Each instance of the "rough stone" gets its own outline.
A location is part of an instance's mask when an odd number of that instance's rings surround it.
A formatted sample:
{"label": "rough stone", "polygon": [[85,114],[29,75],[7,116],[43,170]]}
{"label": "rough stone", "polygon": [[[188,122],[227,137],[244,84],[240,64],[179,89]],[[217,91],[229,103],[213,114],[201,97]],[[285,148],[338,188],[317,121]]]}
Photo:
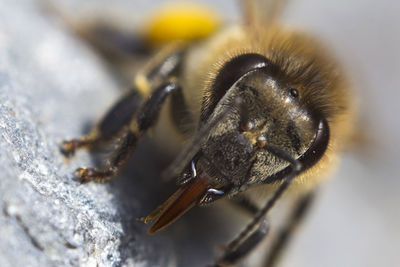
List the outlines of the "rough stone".
{"label": "rough stone", "polygon": [[0,186],[0,266],[117,266],[121,265],[138,266],[164,266],[173,260],[166,247],[156,250],[163,243],[162,238],[150,239],[145,236],[145,226],[134,220],[149,210],[140,205],[133,191],[128,203],[120,200],[118,186],[92,183],[81,185],[73,178],[73,170],[80,165],[94,165],[93,159],[88,152],[81,152],[68,163],[59,152],[59,144],[62,139],[81,135],[87,123],[97,119],[120,93],[115,83],[95,55],[79,41],[71,37],[63,27],[44,15],[34,1],[0,1]]}

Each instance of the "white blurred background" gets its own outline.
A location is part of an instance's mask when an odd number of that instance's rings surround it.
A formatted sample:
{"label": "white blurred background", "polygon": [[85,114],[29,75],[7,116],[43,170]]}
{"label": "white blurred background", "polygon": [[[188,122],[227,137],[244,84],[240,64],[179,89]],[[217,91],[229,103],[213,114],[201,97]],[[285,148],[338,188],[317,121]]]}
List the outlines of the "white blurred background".
{"label": "white blurred background", "polygon": [[323,189],[311,215],[304,225],[303,231],[299,231],[299,238],[295,239],[284,261],[285,266],[394,266],[398,264],[396,259],[400,248],[400,176],[397,171],[400,158],[400,109],[398,103],[400,96],[399,86],[400,82],[400,19],[397,13],[400,9],[400,4],[396,1],[329,1],[301,0],[292,2],[286,14],[287,21],[294,25],[300,25],[321,37],[337,55],[347,70],[353,82],[360,105],[359,111],[361,130],[370,141],[370,146],[355,152],[344,155],[340,169],[335,178]]}

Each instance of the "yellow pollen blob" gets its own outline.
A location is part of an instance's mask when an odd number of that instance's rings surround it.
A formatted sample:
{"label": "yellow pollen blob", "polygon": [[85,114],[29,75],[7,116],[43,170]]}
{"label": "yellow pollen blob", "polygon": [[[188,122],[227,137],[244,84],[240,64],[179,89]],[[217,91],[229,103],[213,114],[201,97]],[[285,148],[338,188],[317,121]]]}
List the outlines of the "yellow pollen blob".
{"label": "yellow pollen blob", "polygon": [[182,3],[180,4],[176,3],[161,8],[153,14],[145,27],[144,36],[151,44],[157,45],[176,40],[190,41],[207,37],[216,31],[220,27],[221,21],[219,17],[214,11],[200,4],[190,3]]}

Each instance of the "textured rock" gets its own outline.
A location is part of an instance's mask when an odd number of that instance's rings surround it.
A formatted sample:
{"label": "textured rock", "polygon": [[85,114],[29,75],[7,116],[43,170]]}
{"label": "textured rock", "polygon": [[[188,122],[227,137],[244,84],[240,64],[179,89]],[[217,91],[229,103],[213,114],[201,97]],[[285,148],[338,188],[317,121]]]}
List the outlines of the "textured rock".
{"label": "textured rock", "polygon": [[68,265],[107,266],[127,265],[148,266],[163,266],[173,259],[165,246],[157,251],[157,247],[162,241],[146,238],[144,225],[135,221],[136,217],[142,216],[152,208],[141,209],[133,191],[127,202],[121,201],[118,186],[91,183],[80,186],[72,175],[75,168],[81,165],[94,165],[93,160],[87,152],[81,152],[68,163],[59,152],[58,144],[63,138],[81,135],[86,124],[99,117],[119,92],[116,85],[96,58],[88,49],[62,31],[62,27],[43,15],[33,1],[0,1],[0,210],[0,266],[64,266]]}

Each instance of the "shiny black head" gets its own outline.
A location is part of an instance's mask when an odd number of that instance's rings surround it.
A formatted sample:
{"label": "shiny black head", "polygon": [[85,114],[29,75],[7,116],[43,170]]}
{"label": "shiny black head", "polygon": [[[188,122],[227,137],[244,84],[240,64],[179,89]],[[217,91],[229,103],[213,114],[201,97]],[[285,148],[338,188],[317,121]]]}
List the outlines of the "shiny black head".
{"label": "shiny black head", "polygon": [[[314,105],[306,92],[295,86],[301,84],[292,82],[289,75],[262,55],[254,54],[243,54],[227,62],[220,70],[212,87],[204,97],[200,122],[200,128],[191,145],[184,150],[168,171],[174,175],[176,171],[184,170],[178,181],[181,185],[180,189],[144,220],[155,220],[148,233],[153,233],[167,226],[196,204],[205,204],[228,195],[233,195],[255,185],[271,183],[287,177],[292,177],[316,164],[326,151],[330,138],[328,123],[322,112],[318,112],[318,105]],[[285,188],[283,183],[274,196],[279,197]]]}
{"label": "shiny black head", "polygon": [[[227,194],[232,194],[246,190],[250,186],[266,183],[270,183],[283,178],[289,167],[289,162],[277,157],[266,148],[266,144],[283,150],[296,159],[304,158],[307,153],[315,154],[315,142],[322,120],[328,133],[328,126],[324,118],[307,107],[307,99],[303,98],[301,90],[297,89],[285,76],[281,69],[262,55],[254,54],[245,54],[231,60],[224,65],[217,76],[210,94],[206,95],[203,102],[200,128],[205,126],[207,122],[215,120],[221,113],[232,107],[228,113],[209,131],[208,136],[202,144],[195,160],[195,167],[211,176],[210,186]],[[310,167],[318,161],[327,147],[329,135],[324,133],[325,138],[319,148],[321,152],[319,157],[308,157],[306,167]],[[204,202],[213,200],[212,196],[208,196]],[[231,105],[239,100],[241,105]]]}

